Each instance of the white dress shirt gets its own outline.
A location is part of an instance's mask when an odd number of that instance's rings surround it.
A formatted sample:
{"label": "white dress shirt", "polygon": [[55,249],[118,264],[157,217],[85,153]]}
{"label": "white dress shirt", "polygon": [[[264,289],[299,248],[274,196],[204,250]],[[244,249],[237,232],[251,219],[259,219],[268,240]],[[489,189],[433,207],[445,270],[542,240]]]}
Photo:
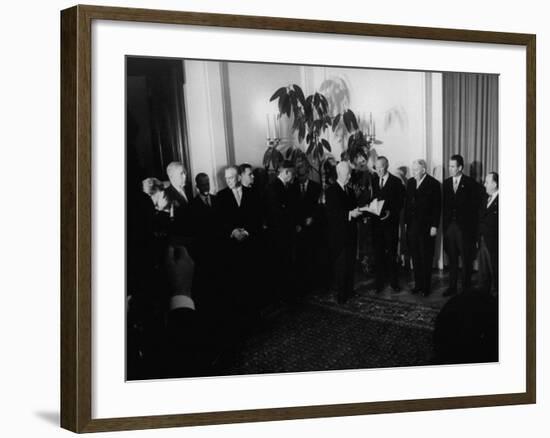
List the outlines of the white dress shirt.
{"label": "white dress shirt", "polygon": [[418,189],[426,177],[426,174],[424,174],[422,178],[417,183],[416,189]]}
{"label": "white dress shirt", "polygon": [[487,204],[487,209],[491,205],[498,195],[499,194],[498,190],[494,192],[490,197]]}

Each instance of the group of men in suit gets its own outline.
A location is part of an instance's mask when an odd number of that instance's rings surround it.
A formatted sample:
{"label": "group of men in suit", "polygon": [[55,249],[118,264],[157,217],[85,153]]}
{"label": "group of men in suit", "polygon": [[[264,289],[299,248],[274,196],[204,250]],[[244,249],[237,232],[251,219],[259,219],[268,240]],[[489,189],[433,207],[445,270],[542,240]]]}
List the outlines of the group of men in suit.
{"label": "group of men in suit", "polygon": [[[313,275],[316,243],[321,236],[320,213],[321,185],[309,178],[309,170],[306,166],[296,168],[292,162],[284,161],[278,170],[278,174],[262,189],[255,186],[253,168],[248,164],[227,167],[224,172],[226,186],[215,195],[211,194],[209,177],[202,172],[195,176],[197,194],[193,199],[187,190],[184,166],[176,161],[166,168],[171,185],[165,190],[175,235],[181,236],[196,264],[197,288],[206,290],[209,280],[217,275],[217,271],[222,265],[227,278],[241,279],[243,303],[253,303],[257,285],[266,283],[262,275],[268,274],[273,295],[291,300],[307,289]],[[427,172],[427,164],[422,158],[412,163],[412,177],[405,184],[389,172],[389,160],[381,155],[375,161],[375,175],[372,179],[372,197],[384,202],[379,214],[371,215],[375,264],[375,288],[379,293],[389,284],[394,292],[400,292],[398,254],[399,236],[402,220],[414,274],[414,293],[429,295],[432,289],[432,271],[436,238],[441,222],[444,249],[448,257],[449,287],[444,294],[449,296],[458,293],[459,278],[463,291],[471,288],[472,265],[478,248],[480,276],[484,289],[496,289],[498,274],[498,173],[488,173],[485,183],[487,202],[481,200],[480,186],[471,178],[463,174],[464,160],[460,155],[453,155],[449,162],[449,177],[441,184]],[[353,293],[357,253],[357,221],[366,215],[349,185],[353,170],[349,161],[340,161],[336,167],[336,181],[324,189],[324,218],[333,279],[338,301],[345,302]],[[268,273],[260,266],[268,266]]]}
{"label": "group of men in suit", "polygon": [[[375,261],[375,283],[377,292],[381,292],[388,281],[394,293],[401,290],[398,278],[398,248],[401,213],[403,209],[406,238],[414,272],[414,287],[410,292],[427,296],[431,294],[435,243],[442,216],[444,249],[448,257],[449,277],[449,286],[443,295],[450,296],[458,292],[459,271],[463,291],[469,291],[471,287],[472,268],[477,246],[479,250],[480,289],[495,292],[498,286],[498,174],[491,171],[485,178],[486,201],[482,200],[481,189],[477,182],[463,174],[464,162],[462,155],[453,155],[449,162],[449,177],[441,184],[427,172],[427,164],[422,158],[412,163],[412,176],[404,186],[400,179],[388,172],[389,163],[386,157],[377,157],[375,168],[377,176],[373,181],[373,198],[384,202],[380,214],[373,217],[373,234]],[[341,161],[337,166],[337,183],[326,189],[326,203],[330,249],[333,256],[334,277],[339,301],[344,303],[353,293],[357,240],[357,227],[355,223],[363,214],[359,208],[354,193],[347,185],[350,179],[351,169],[349,162]]]}
{"label": "group of men in suit", "polygon": [[[279,167],[277,175],[264,187],[256,186],[252,165],[229,166],[224,169],[225,186],[215,194],[211,194],[209,177],[204,173],[196,174],[195,181],[197,194],[193,199],[187,189],[185,170],[182,163],[174,162],[168,165],[167,172],[170,184],[164,191],[167,200],[159,214],[170,214],[170,234],[186,247],[195,264],[193,284],[194,299],[200,301],[202,306],[237,307],[249,316],[270,301],[295,301],[309,289],[313,268],[312,262],[319,233],[319,201],[321,194],[321,185],[309,178],[309,169],[305,167],[296,168],[292,162],[284,161]],[[238,285],[239,294],[223,294],[218,290],[224,286],[221,278],[228,280],[230,285]]]}

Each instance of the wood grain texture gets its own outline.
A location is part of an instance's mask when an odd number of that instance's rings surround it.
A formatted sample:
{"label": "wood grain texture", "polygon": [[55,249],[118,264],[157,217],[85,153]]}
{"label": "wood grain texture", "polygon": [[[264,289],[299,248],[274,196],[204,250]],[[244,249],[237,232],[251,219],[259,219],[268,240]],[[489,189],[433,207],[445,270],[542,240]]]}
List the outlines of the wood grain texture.
{"label": "wood grain texture", "polygon": [[[324,21],[281,18],[89,6],[77,6],[61,12],[61,426],[75,432],[89,432],[264,421],[416,411],[534,403],[536,399],[536,362],[535,338],[536,281],[536,158],[535,147],[536,79],[535,72],[536,40],[534,35],[496,32]],[[527,246],[527,310],[526,393],[362,403],[171,415],[122,418],[92,419],[92,367],[91,363],[92,341],[92,293],[91,289],[92,213],[91,84],[91,22],[96,19],[227,27],[401,38],[519,45],[527,48]]]}

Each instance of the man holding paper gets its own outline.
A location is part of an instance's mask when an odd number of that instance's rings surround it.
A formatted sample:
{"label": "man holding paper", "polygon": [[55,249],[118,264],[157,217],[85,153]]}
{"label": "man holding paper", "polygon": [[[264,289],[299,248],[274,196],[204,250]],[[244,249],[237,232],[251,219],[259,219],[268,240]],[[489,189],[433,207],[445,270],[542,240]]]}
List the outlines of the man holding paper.
{"label": "man holding paper", "polygon": [[388,278],[393,292],[400,292],[398,277],[397,251],[400,216],[405,194],[405,189],[400,179],[388,172],[389,162],[385,156],[379,156],[376,161],[376,173],[378,177],[374,182],[374,197],[379,203],[383,200],[379,214],[374,216],[373,226],[375,255],[376,287],[377,294],[382,291]]}
{"label": "man holding paper", "polygon": [[338,303],[343,303],[353,294],[356,252],[357,248],[357,225],[356,220],[362,213],[357,207],[355,195],[348,185],[351,175],[351,170],[349,162],[343,161],[336,166],[337,176],[337,181],[326,190],[326,201],[329,248],[332,256],[334,281],[337,292]]}

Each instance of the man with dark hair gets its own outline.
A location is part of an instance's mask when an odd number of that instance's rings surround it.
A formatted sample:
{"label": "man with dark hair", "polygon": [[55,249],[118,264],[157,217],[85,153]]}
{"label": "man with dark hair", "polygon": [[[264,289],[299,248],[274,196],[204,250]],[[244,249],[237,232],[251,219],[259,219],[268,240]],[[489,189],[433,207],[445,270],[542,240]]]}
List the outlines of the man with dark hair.
{"label": "man with dark hair", "polygon": [[400,214],[403,204],[405,192],[404,186],[398,178],[388,172],[389,162],[387,158],[383,156],[379,156],[376,161],[376,172],[378,177],[374,181],[374,198],[385,201],[379,216],[374,218],[373,226],[375,253],[376,285],[376,289],[377,293],[381,292],[385,286],[385,282],[388,277],[391,287],[394,292],[400,292],[398,277],[397,251]]}
{"label": "man with dark hair", "polygon": [[197,194],[190,204],[190,213],[192,220],[192,230],[194,238],[193,250],[191,254],[196,263],[195,276],[193,283],[193,288],[197,301],[201,306],[211,297],[207,296],[215,287],[216,272],[219,265],[219,251],[217,238],[218,234],[217,229],[218,225],[218,221],[216,212],[217,202],[216,196],[210,193],[210,181],[209,176],[205,173],[198,173],[195,178]]}
{"label": "man with dark hair", "polygon": [[498,182],[498,173],[494,172],[489,172],[486,177],[484,185],[487,196],[485,202],[482,202],[480,208],[478,237],[479,257],[479,274],[481,282],[481,287],[483,291],[495,293],[498,291],[498,275],[499,269],[498,246],[499,221],[498,202],[499,189]]}
{"label": "man with dark hair", "polygon": [[328,238],[333,270],[333,279],[337,294],[338,303],[344,303],[353,295],[354,285],[355,264],[357,245],[357,226],[356,219],[362,215],[357,206],[355,195],[348,185],[351,175],[351,169],[349,162],[343,161],[336,166],[337,182],[326,189],[326,205],[328,228]]}
{"label": "man with dark hair", "polygon": [[218,192],[216,203],[216,213],[219,224],[218,228],[220,240],[223,244],[223,257],[224,277],[228,284],[236,284],[244,281],[245,287],[241,288],[239,295],[219,297],[228,301],[226,305],[236,307],[245,325],[254,307],[252,287],[256,284],[255,279],[257,252],[257,237],[261,227],[260,216],[260,211],[255,198],[252,194],[250,189],[241,185],[238,170],[235,166],[228,166],[224,172],[227,187]]}
{"label": "man with dark hair", "polygon": [[407,239],[413,262],[415,285],[411,293],[421,293],[427,297],[431,292],[431,280],[435,241],[440,220],[441,208],[441,192],[440,183],[427,173],[427,164],[422,158],[413,162],[412,169],[413,178],[408,179],[406,192],[405,219]]}
{"label": "man with dark hair", "polygon": [[254,183],[254,179],[255,177],[253,173],[253,168],[250,164],[246,163],[244,163],[238,166],[238,173],[243,187],[252,188]]}
{"label": "man with dark hair", "polygon": [[469,291],[471,284],[471,279],[479,206],[479,197],[480,191],[476,182],[471,178],[463,174],[464,160],[461,155],[452,155],[449,162],[449,169],[450,177],[443,182],[443,218],[444,248],[449,258],[450,278],[450,286],[443,296],[449,296],[457,293],[459,262],[459,255],[462,260],[461,278],[463,291]]}
{"label": "man with dark hair", "polygon": [[273,285],[277,289],[273,291],[275,295],[290,300],[294,300],[296,294],[291,290],[293,274],[293,266],[292,262],[296,215],[292,209],[289,187],[294,177],[294,164],[290,161],[286,160],[279,164],[277,177],[266,188],[266,220],[268,239],[272,260],[272,265],[275,269],[276,280]]}

